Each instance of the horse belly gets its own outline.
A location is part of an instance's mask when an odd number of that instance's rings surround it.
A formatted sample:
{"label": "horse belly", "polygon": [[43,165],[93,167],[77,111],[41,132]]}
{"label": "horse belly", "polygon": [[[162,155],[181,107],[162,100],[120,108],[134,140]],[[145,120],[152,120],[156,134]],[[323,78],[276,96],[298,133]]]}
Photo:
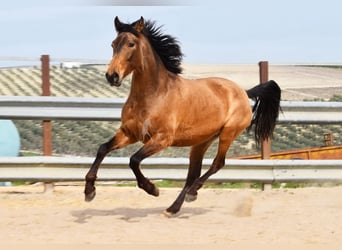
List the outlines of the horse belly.
{"label": "horse belly", "polygon": [[182,128],[176,131],[176,133],[173,141],[172,146],[190,146],[199,144],[212,138],[218,136],[220,129],[218,128],[212,128],[205,126],[197,126],[199,127],[194,126],[194,127],[187,129]]}
{"label": "horse belly", "polygon": [[196,145],[203,142],[208,140],[218,135],[226,120],[227,112],[227,107],[223,105],[216,100],[209,102],[206,99],[201,102],[197,99],[196,101],[185,105],[186,109],[182,109],[178,126],[175,132],[174,141],[173,145],[178,146],[187,146]]}

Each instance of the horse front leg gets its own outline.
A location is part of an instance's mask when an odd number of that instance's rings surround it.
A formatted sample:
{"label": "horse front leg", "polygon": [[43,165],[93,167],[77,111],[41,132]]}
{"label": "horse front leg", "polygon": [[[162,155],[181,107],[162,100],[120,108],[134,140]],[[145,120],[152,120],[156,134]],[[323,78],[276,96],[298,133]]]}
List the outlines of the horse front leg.
{"label": "horse front leg", "polygon": [[85,201],[89,202],[93,200],[96,194],[95,182],[97,178],[97,173],[100,165],[105,157],[110,151],[124,147],[135,142],[135,141],[131,139],[124,134],[121,129],[120,129],[113,138],[99,147],[96,157],[90,169],[85,177],[86,182],[85,185]]}
{"label": "horse front leg", "polygon": [[133,172],[136,178],[138,187],[142,189],[148,193],[149,194],[155,196],[159,196],[159,189],[148,179],[144,176],[140,169],[140,164],[142,160],[164,149],[170,145],[169,141],[170,140],[161,138],[161,136],[155,136],[150,139],[146,144],[135,153],[131,156],[129,165]]}

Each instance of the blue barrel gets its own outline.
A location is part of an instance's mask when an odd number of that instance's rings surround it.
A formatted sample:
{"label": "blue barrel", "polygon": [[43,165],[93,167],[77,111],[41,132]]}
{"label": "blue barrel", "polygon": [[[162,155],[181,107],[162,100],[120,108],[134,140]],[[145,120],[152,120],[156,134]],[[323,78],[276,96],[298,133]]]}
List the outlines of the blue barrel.
{"label": "blue barrel", "polygon": [[20,139],[18,131],[16,127],[12,121],[10,120],[0,120],[0,157],[4,157],[19,156],[20,146]]}

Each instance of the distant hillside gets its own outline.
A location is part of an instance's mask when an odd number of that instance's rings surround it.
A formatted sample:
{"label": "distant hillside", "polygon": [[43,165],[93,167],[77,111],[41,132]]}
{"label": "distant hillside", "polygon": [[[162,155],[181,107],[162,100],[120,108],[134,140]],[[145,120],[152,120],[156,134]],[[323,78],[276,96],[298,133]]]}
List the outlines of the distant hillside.
{"label": "distant hillside", "polygon": [[[84,66],[77,68],[61,68],[57,66],[52,66],[50,72],[51,94],[53,96],[63,96],[86,97],[126,97],[129,90],[129,86],[128,81],[119,88],[112,88],[107,83],[104,76],[105,74],[105,67],[95,66]],[[16,68],[0,69],[0,95],[9,95],[28,96],[41,95],[41,71],[40,67],[31,67],[29,68]]]}
{"label": "distant hillside", "polygon": [[[104,76],[105,72],[105,66],[89,66],[82,66],[78,68],[68,69],[52,66],[50,74],[51,80],[51,92],[53,96],[99,97],[127,97],[130,86],[128,80],[119,88],[110,87],[107,83]],[[88,156],[94,156],[99,145],[112,137],[120,124],[116,122],[67,121],[53,121],[53,142],[54,154],[63,155]],[[335,141],[335,145],[342,145],[342,125],[277,125],[275,133],[275,137],[272,143],[272,151],[287,150],[297,148],[303,148],[321,146],[323,145],[323,133],[330,132],[334,133]],[[14,95],[18,96],[37,95],[41,95],[41,72],[39,67],[29,67],[25,68],[12,68],[0,69],[0,95]],[[21,137],[21,150],[28,151],[41,152],[42,132],[40,121],[19,120],[15,121]],[[259,149],[255,145],[252,134],[243,133],[233,144],[227,156],[234,156],[258,153]],[[168,156],[187,157],[189,153],[189,149],[179,148],[173,148],[162,152],[157,156]],[[111,156],[129,156],[142,145],[134,145],[127,148],[112,153]],[[215,144],[209,150],[206,157],[214,157],[216,150]],[[335,100],[341,100],[341,96],[334,96]]]}

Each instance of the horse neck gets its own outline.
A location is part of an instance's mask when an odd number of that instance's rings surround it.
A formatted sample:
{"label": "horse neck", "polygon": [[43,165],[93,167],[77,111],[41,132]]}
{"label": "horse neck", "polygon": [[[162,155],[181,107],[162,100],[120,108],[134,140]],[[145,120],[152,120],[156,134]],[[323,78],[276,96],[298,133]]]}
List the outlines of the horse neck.
{"label": "horse neck", "polygon": [[145,60],[142,66],[138,69],[133,72],[131,87],[130,96],[141,99],[145,99],[154,95],[157,95],[163,92],[166,92],[168,88],[169,74],[161,61],[158,56],[151,51],[149,60]]}

